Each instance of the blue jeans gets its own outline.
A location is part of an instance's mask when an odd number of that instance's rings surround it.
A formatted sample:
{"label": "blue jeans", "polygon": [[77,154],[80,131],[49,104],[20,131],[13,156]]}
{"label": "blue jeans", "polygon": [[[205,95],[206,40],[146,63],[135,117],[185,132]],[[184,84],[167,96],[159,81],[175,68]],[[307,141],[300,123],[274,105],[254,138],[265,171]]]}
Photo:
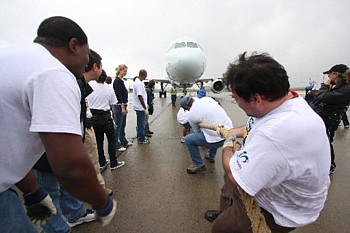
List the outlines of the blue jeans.
{"label": "blue jeans", "polygon": [[145,118],[145,134],[148,134],[150,130],[149,127],[149,115],[146,115]]}
{"label": "blue jeans", "polygon": [[64,218],[61,211],[60,204],[61,188],[56,178],[53,173],[41,172],[37,170],[34,170],[35,175],[39,184],[48,192],[57,210],[57,214],[52,216],[50,220],[43,226],[42,227],[45,231],[46,232],[50,233],[57,232],[61,232],[63,233],[70,232],[70,227]]}
{"label": "blue jeans", "polygon": [[217,151],[217,149],[223,146],[224,142],[224,140],[214,143],[208,143],[206,140],[204,135],[202,131],[198,131],[200,132],[195,132],[190,134],[185,137],[185,142],[188,148],[192,161],[193,165],[198,166],[202,166],[205,164],[202,158],[198,147],[201,146],[208,148],[209,148],[209,156],[211,159],[215,159]]}
{"label": "blue jeans", "polygon": [[[116,126],[115,133],[116,149],[118,149],[122,146],[127,146],[128,142],[128,141],[125,136],[125,132],[126,122],[127,115],[123,115],[121,110],[121,106],[119,105],[115,105],[114,107],[113,105],[113,110],[115,117],[115,122]],[[127,107],[126,104],[125,107]]]}
{"label": "blue jeans", "polygon": [[137,119],[137,140],[140,142],[145,140],[145,133],[146,117],[145,113],[142,109],[142,111],[134,110],[136,111]]}
{"label": "blue jeans", "polygon": [[0,193],[0,233],[14,233],[12,232],[20,233],[38,233],[34,226],[30,221],[25,212],[22,204],[16,192],[13,189],[9,189]]}
{"label": "blue jeans", "polygon": [[66,221],[73,222],[77,220],[81,217],[85,215],[86,209],[83,203],[62,189],[56,178],[53,173],[43,172],[36,170],[34,170],[38,183],[48,192],[57,210],[57,214],[52,217],[42,228],[47,232],[62,232],[64,233],[72,231]]}
{"label": "blue jeans", "polygon": [[85,215],[86,213],[86,208],[82,202],[63,189],[61,187],[60,207],[63,214],[68,222],[74,222]]}

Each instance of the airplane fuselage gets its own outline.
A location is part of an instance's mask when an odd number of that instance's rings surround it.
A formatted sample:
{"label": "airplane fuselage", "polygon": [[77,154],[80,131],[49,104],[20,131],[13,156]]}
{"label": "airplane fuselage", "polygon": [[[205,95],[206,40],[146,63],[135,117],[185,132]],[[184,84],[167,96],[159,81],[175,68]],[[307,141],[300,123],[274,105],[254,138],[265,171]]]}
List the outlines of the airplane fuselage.
{"label": "airplane fuselage", "polygon": [[197,41],[192,38],[188,37],[183,37],[173,42],[165,55],[165,69],[168,77],[164,80],[158,79],[161,85],[161,89],[159,93],[160,98],[163,94],[166,98],[166,93],[165,88],[168,83],[176,84],[178,86],[183,88],[183,93],[185,96],[187,92],[186,90],[195,84],[197,84],[199,88],[203,88],[203,82],[211,81],[211,90],[215,93],[220,93],[224,89],[224,85],[223,81],[219,78],[216,79],[211,77],[205,78],[202,77],[206,67],[206,57],[202,48]]}
{"label": "airplane fuselage", "polygon": [[198,42],[191,38],[185,37],[177,40],[171,45],[168,51],[165,56],[165,69],[168,76],[170,80],[171,80],[180,86],[188,85],[192,85],[198,81],[203,74],[205,70],[206,64],[206,57],[203,51]]}

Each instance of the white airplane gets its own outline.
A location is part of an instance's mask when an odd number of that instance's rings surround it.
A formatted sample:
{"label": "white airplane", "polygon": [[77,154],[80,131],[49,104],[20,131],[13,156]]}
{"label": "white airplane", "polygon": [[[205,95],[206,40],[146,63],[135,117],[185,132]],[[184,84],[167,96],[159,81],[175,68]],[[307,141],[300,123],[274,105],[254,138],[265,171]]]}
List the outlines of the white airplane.
{"label": "white airplane", "polygon": [[201,89],[203,86],[203,82],[212,81],[211,88],[211,92],[218,93],[222,92],[225,86],[223,81],[218,78],[201,78],[204,72],[206,67],[206,57],[202,48],[197,41],[192,38],[188,37],[178,39],[172,43],[165,56],[165,69],[168,77],[164,79],[156,79],[152,78],[155,82],[160,82],[161,86],[161,90],[159,92],[159,97],[166,96],[165,88],[169,83],[174,84],[184,89],[183,90],[185,96],[187,93],[187,88],[192,86],[193,84],[197,84]]}

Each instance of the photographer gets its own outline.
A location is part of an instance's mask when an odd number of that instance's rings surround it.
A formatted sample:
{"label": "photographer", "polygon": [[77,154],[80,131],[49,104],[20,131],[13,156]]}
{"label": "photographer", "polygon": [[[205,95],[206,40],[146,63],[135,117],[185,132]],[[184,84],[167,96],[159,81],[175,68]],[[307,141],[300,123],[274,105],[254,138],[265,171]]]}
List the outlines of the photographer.
{"label": "photographer", "polygon": [[334,66],[329,70],[322,73],[328,75],[328,79],[321,86],[318,92],[316,93],[315,98],[311,105],[315,112],[319,114],[323,120],[326,127],[328,137],[330,142],[331,152],[331,160],[330,173],[334,172],[336,165],[334,158],[335,158],[334,149],[332,144],[334,135],[336,131],[348,104],[350,100],[350,86],[347,82],[345,76],[345,72],[350,68],[343,64],[339,64]]}

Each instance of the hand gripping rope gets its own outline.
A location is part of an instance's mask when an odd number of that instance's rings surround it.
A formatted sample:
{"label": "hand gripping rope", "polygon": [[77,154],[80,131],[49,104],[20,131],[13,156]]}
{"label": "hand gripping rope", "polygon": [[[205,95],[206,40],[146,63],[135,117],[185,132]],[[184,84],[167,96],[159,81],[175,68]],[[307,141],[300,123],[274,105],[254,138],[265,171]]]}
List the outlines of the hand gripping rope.
{"label": "hand gripping rope", "polygon": [[[240,194],[240,197],[243,202],[244,206],[245,206],[248,217],[250,220],[252,225],[252,229],[253,233],[271,233],[271,231],[268,226],[258,204],[254,197],[253,197],[248,194],[238,186],[237,187],[237,188]],[[233,145],[234,151],[237,151],[241,149],[242,143],[236,140],[236,138],[231,136],[229,132],[229,128],[221,125],[221,126],[207,124],[202,122],[196,124],[201,128],[209,129],[214,130],[223,138],[227,140],[232,141]]]}

